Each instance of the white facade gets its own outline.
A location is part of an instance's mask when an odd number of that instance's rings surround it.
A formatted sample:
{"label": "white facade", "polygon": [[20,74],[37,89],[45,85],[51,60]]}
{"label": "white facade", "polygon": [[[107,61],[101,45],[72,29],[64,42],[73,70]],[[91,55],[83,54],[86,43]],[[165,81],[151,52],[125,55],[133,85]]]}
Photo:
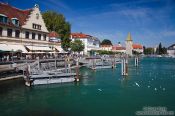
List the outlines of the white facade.
{"label": "white facade", "polygon": [[37,30],[37,31],[39,30],[32,27],[35,25],[40,25],[41,26],[41,30],[40,28],[39,31],[48,33],[48,31],[45,25],[44,21],[42,17],[42,14],[40,12],[38,4],[37,6],[36,4],[32,11],[30,15],[29,14],[29,18],[28,18],[26,23],[21,27],[23,28],[33,30]]}
{"label": "white facade", "polygon": [[84,45],[84,49],[83,54],[86,54],[87,56],[88,52],[90,52],[92,50],[99,50],[100,48],[100,41],[96,38],[92,37],[84,38],[73,38],[71,35],[71,40],[73,41],[77,39],[78,39],[82,41]]}
{"label": "white facade", "polygon": [[[39,7],[38,5],[35,5],[34,8],[26,10],[22,10],[15,8],[11,6],[10,7],[6,4],[0,3],[0,5],[7,9],[8,12],[0,12],[0,15],[3,16],[3,13],[7,13],[4,16],[8,18],[8,20],[13,22],[13,19],[19,22],[17,23],[19,24],[15,25],[14,24],[9,26],[7,23],[8,22],[1,22],[0,25],[0,43],[3,44],[15,45],[32,46],[41,46],[49,47],[55,45],[55,43],[51,42],[49,42],[48,33],[48,31],[45,25],[44,21],[40,12]],[[16,12],[16,17],[10,17],[12,12]],[[60,47],[60,43],[56,43],[58,47],[59,45]],[[25,16],[28,11],[27,17]],[[29,52],[31,52],[30,50]],[[6,7],[7,6],[9,7]],[[2,24],[3,23],[5,24]]]}
{"label": "white facade", "polygon": [[169,56],[175,57],[175,44],[171,45],[169,48],[168,46],[167,52]]}
{"label": "white facade", "polygon": [[101,45],[100,48],[100,50],[108,51],[112,51],[112,45]]}
{"label": "white facade", "polygon": [[135,51],[139,53],[143,53],[143,49],[142,49],[136,48],[138,49],[133,49],[133,51]]}
{"label": "white facade", "polygon": [[131,34],[129,32],[125,43],[126,45],[126,54],[132,56],[132,55],[133,45],[132,47],[133,43],[132,38],[131,39]]}
{"label": "white facade", "polygon": [[126,54],[132,56],[132,54],[133,46],[132,48],[133,42],[131,41],[126,41],[125,45],[126,43]]}

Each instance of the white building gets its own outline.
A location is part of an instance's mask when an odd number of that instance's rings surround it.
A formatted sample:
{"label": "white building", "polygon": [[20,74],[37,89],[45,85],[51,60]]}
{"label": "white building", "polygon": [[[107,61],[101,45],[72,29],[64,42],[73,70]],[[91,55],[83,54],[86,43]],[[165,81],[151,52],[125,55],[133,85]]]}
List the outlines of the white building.
{"label": "white building", "polygon": [[[49,42],[48,33],[48,31],[46,27],[40,11],[38,5],[35,5],[33,8],[25,10],[22,10],[9,5],[9,4],[2,3],[0,1],[0,46],[0,50],[7,51],[14,51],[21,50],[22,52],[27,54],[32,53],[46,53],[51,52],[54,50],[50,48],[51,45],[52,47],[54,43],[53,42]],[[8,46],[14,49],[6,49]],[[60,43],[56,43],[58,47],[59,45],[60,47]],[[7,46],[6,48],[2,48],[1,46]],[[13,47],[14,45],[18,47]]]}
{"label": "white building", "polygon": [[126,48],[121,45],[120,42],[118,44],[113,46],[112,49],[113,52],[124,53],[126,53]]}
{"label": "white building", "polygon": [[90,54],[88,53],[92,50],[99,50],[100,48],[100,40],[97,38],[90,35],[85,34],[81,33],[72,33],[70,39],[71,37],[72,42],[73,41],[77,39],[81,40],[83,43],[85,47],[83,53],[84,54]]}
{"label": "white building", "polygon": [[174,44],[170,46],[169,46],[167,50],[168,55],[174,57],[175,57],[175,44]]}
{"label": "white building", "polygon": [[100,50],[108,51],[112,51],[112,45],[100,45]]}

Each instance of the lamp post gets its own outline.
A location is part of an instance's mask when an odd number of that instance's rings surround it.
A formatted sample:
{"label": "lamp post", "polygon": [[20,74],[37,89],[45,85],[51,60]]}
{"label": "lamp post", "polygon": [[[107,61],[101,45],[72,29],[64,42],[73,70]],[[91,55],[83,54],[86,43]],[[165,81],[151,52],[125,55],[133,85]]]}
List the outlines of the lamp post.
{"label": "lamp post", "polygon": [[13,53],[14,49],[12,49],[12,63],[14,61],[13,58]]}
{"label": "lamp post", "polygon": [[55,62],[55,71],[57,67],[56,54],[56,44],[54,40],[54,50]]}

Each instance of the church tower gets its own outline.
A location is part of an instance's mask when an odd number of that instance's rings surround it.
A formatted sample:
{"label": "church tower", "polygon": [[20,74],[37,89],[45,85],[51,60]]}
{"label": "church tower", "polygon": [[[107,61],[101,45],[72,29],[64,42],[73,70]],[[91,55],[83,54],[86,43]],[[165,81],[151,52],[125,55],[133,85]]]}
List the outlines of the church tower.
{"label": "church tower", "polygon": [[127,38],[125,42],[126,46],[126,53],[127,55],[132,56],[132,54],[133,46],[132,48],[133,43],[132,38],[130,33],[129,31]]}

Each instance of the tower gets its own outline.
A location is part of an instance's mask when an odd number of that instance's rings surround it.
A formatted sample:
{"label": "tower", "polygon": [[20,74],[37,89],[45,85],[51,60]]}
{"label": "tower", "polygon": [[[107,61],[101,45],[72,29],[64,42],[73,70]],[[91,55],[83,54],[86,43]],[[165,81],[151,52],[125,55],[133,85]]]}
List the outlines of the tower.
{"label": "tower", "polygon": [[132,48],[133,43],[132,38],[130,33],[129,31],[127,38],[125,42],[126,46],[126,53],[127,55],[132,56],[132,54],[133,46]]}

